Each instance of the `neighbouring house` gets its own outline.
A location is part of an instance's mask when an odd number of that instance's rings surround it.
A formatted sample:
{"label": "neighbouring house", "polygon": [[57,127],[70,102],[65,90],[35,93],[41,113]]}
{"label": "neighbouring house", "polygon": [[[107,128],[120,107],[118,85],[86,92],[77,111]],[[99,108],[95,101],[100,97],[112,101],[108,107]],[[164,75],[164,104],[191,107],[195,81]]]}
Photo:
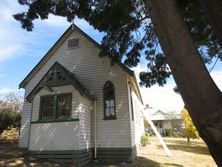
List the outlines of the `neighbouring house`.
{"label": "neighbouring house", "polygon": [[182,132],[184,125],[183,120],[181,114],[174,112],[164,112],[160,110],[151,109],[147,109],[146,111],[148,114],[150,118],[154,124],[161,135],[166,135],[166,130],[171,129]]}
{"label": "neighbouring house", "polygon": [[129,69],[121,63],[111,64],[111,56],[99,57],[98,55],[101,49],[100,45],[91,38],[73,23],[65,32],[20,84],[19,87],[25,89],[25,100],[22,114],[21,129],[19,143],[20,147],[27,148],[30,153],[41,158],[48,158],[63,161],[70,161],[79,166],[84,165],[93,159],[105,162],[128,162],[133,160],[137,154],[137,149],[140,145],[140,136],[144,134],[143,110],[142,99],[134,72]]}

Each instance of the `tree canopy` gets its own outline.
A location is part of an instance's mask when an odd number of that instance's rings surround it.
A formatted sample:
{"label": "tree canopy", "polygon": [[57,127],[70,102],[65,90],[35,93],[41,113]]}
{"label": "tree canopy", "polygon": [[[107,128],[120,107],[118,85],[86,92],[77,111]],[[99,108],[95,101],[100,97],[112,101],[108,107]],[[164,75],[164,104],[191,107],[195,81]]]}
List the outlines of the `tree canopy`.
{"label": "tree canopy", "polygon": [[19,95],[14,93],[15,92],[10,92],[12,93],[8,93],[3,99],[0,99],[0,135],[5,129],[13,127],[18,128],[19,128],[21,124],[21,113],[23,101],[23,97]]}
{"label": "tree canopy", "polygon": [[185,129],[185,136],[187,137],[187,141],[188,143],[190,142],[190,138],[199,138],[199,134],[195,126],[194,125],[192,120],[186,108],[185,107],[182,111],[182,117],[184,121]]}
{"label": "tree canopy", "polygon": [[[18,2],[22,5],[28,6],[28,11],[13,15],[15,19],[21,22],[23,28],[31,32],[34,27],[33,22],[36,19],[47,19],[49,14],[67,17],[65,18],[70,22],[76,17],[86,20],[91,25],[99,31],[106,32],[101,42],[103,49],[99,55],[103,57],[107,53],[111,54],[114,61],[120,61],[124,59],[124,63],[130,67],[136,66],[140,62],[140,58],[143,57],[147,60],[147,71],[140,72],[141,85],[150,86],[156,84],[162,85],[166,83],[166,79],[170,76],[171,72],[167,63],[164,55],[160,48],[159,42],[150,19],[149,12],[142,1],[134,0],[129,1],[127,0],[116,0],[112,1],[108,0],[87,0],[83,1],[79,0],[74,1],[66,0],[51,1],[49,0],[19,0]],[[210,63],[214,60],[222,59],[221,55],[222,53],[220,41],[216,38],[206,18],[203,14],[203,10],[198,0],[177,0],[178,4],[182,12],[187,25],[198,49],[205,63]]]}

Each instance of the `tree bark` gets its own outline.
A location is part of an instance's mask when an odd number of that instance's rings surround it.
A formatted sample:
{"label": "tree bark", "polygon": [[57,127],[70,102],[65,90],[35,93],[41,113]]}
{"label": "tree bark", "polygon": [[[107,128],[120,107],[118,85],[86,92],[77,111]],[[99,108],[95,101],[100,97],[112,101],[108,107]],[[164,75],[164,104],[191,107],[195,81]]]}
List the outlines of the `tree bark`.
{"label": "tree bark", "polygon": [[221,26],[222,28],[222,21],[221,23],[222,17],[222,1],[220,0],[199,0],[199,1],[201,5],[204,10],[204,13],[207,18],[210,25],[213,30],[214,33],[216,37],[222,41],[222,31]]}
{"label": "tree bark", "polygon": [[179,10],[175,0],[144,0],[146,7],[150,12],[150,16],[162,48],[166,57],[168,63],[170,67],[176,83],[183,99],[189,111],[189,113],[200,135],[206,143],[211,154],[218,166],[222,166],[222,97],[221,93],[210,76],[196,48],[193,40],[182,18],[182,15]]}
{"label": "tree bark", "polygon": [[190,138],[191,137],[187,136],[187,143],[190,144]]}

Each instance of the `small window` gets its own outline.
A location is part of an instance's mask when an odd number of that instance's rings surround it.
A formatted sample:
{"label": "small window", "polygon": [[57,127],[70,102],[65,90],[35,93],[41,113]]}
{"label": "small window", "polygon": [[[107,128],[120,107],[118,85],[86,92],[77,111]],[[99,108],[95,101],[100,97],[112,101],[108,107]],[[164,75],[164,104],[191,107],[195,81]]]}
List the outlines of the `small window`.
{"label": "small window", "polygon": [[73,48],[79,46],[79,38],[75,38],[73,39],[69,39],[68,42],[68,48]]}
{"label": "small window", "polygon": [[104,119],[107,120],[112,119],[116,119],[115,102],[115,92],[114,85],[111,83],[113,82],[107,81],[104,86],[103,90],[104,96]]}
{"label": "small window", "polygon": [[41,98],[40,113],[40,117],[38,117],[42,120],[46,120],[61,119],[66,119],[70,117],[71,113],[71,105],[72,99],[71,94],[61,94],[57,95],[47,96],[42,96]]}

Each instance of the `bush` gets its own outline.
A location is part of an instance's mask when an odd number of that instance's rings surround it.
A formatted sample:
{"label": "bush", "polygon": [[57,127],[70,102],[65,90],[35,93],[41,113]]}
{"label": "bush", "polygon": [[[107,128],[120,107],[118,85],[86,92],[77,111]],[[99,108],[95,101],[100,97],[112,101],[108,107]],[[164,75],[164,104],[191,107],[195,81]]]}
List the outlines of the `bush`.
{"label": "bush", "polygon": [[3,110],[5,111],[0,112],[0,134],[6,129],[11,127],[18,128],[20,127],[21,120],[21,116],[19,112],[7,110]]}
{"label": "bush", "polygon": [[199,134],[195,126],[194,125],[192,120],[189,114],[187,109],[185,107],[182,111],[182,117],[184,121],[185,127],[185,136],[187,137],[187,141],[188,143],[190,142],[190,138],[199,138]]}
{"label": "bush", "polygon": [[173,133],[173,137],[177,138],[184,137],[184,133],[180,131],[176,131]]}
{"label": "bush", "polygon": [[148,136],[144,135],[142,136],[141,137],[141,145],[143,146],[147,145],[149,140]]}
{"label": "bush", "polygon": [[173,129],[165,129],[165,133],[164,131],[165,135],[165,136],[170,137],[174,136],[173,135]]}
{"label": "bush", "polygon": [[176,137],[176,138],[180,137],[184,137],[184,132],[181,131],[174,128],[175,129],[172,128],[170,129],[165,129],[164,132],[164,136],[169,137]]}

